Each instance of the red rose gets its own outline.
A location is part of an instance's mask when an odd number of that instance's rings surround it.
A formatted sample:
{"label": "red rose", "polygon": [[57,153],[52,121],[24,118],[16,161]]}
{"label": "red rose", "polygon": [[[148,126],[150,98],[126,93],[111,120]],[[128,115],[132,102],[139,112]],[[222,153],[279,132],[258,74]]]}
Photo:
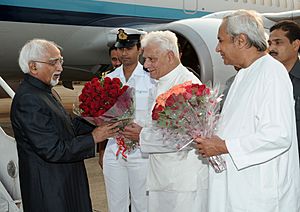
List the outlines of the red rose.
{"label": "red rose", "polygon": [[158,120],[159,118],[159,114],[157,113],[152,113],[152,120]]}
{"label": "red rose", "polygon": [[160,112],[164,111],[164,107],[160,105],[155,109],[159,112]]}
{"label": "red rose", "polygon": [[210,93],[211,93],[209,88],[206,88],[204,92],[206,95],[210,95]]}
{"label": "red rose", "polygon": [[110,90],[110,84],[106,83],[103,85],[103,87],[106,91]]}
{"label": "red rose", "polygon": [[158,120],[160,116],[159,115],[160,113],[164,111],[164,107],[160,105],[159,106],[156,104],[153,109],[152,112],[152,119],[154,120]]}
{"label": "red rose", "polygon": [[191,99],[193,95],[191,95],[193,94],[189,92],[185,92],[184,94],[183,92],[183,96],[185,100],[187,100]]}
{"label": "red rose", "polygon": [[109,91],[109,95],[116,98],[117,96],[118,98],[118,90],[116,89],[112,89]]}
{"label": "red rose", "polygon": [[187,93],[191,93],[192,95],[192,85],[188,85],[184,87],[186,88],[185,89]]}
{"label": "red rose", "polygon": [[124,92],[125,93],[129,86],[125,85],[121,88],[119,95],[120,94],[121,96]]}
{"label": "red rose", "polygon": [[111,84],[111,78],[107,77],[105,77],[103,81],[104,86],[106,84]]}
{"label": "red rose", "polygon": [[122,94],[126,92],[129,87],[127,85],[122,87],[122,84],[119,78],[113,78],[105,77],[103,80],[99,81],[99,79],[95,78],[88,82],[86,82],[79,97],[78,97],[80,102],[79,107],[82,110],[81,115],[85,117],[98,117],[102,115],[115,105],[116,101],[120,101],[122,102],[118,104],[126,108],[131,107],[133,103],[131,93],[126,93],[126,95],[121,97],[123,98],[119,100],[118,97]]}
{"label": "red rose", "polygon": [[121,86],[121,82],[119,78],[113,78],[112,81],[112,83],[118,86],[119,88]]}
{"label": "red rose", "polygon": [[99,84],[100,85],[99,79],[97,78],[93,78],[91,81],[91,85],[94,86],[98,85]]}
{"label": "red rose", "polygon": [[86,97],[83,93],[79,95],[79,100],[82,102],[86,100]]}
{"label": "red rose", "polygon": [[195,96],[202,96],[203,95],[203,91],[206,89],[206,85],[204,84],[200,85],[199,86],[195,94],[197,95]]}
{"label": "red rose", "polygon": [[172,94],[172,95],[168,97],[165,103],[165,106],[169,107],[173,105],[175,102],[175,100],[174,100],[176,97],[176,95]]}

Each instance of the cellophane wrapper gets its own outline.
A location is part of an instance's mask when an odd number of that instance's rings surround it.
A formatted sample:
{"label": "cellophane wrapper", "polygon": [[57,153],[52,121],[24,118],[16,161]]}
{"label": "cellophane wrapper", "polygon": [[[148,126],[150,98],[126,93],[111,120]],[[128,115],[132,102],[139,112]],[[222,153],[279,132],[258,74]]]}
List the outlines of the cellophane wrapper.
{"label": "cellophane wrapper", "polygon": [[[90,123],[96,126],[100,126],[106,123],[113,123],[120,122],[119,128],[123,131],[124,127],[134,120],[135,109],[134,94],[134,88],[127,86],[126,91],[119,96],[113,101],[113,105],[106,111],[100,115],[95,117],[91,116],[86,116],[83,109],[81,105],[84,100],[81,97],[81,102],[79,96],[76,100],[73,105],[73,113],[81,117]],[[117,157],[121,153],[122,157],[126,159],[127,158],[127,154],[134,150],[138,145],[138,143],[125,138],[125,137],[118,133],[115,138],[119,148],[116,154]],[[102,93],[102,98],[97,99],[94,94],[92,101],[98,102],[104,100],[110,94],[107,92],[102,90],[98,92],[97,90],[97,86],[94,85],[92,93],[97,93],[106,92],[104,97]],[[95,103],[93,107],[97,107],[97,103]],[[90,103],[87,105],[91,105],[94,103]],[[96,113],[90,113],[93,114],[98,114]],[[122,87],[120,85],[120,90]],[[89,109],[83,108],[87,110]]]}
{"label": "cellophane wrapper", "polygon": [[[192,139],[199,136],[207,137],[211,137],[215,131],[220,116],[219,111],[219,107],[221,99],[221,95],[219,95],[219,85],[213,87],[209,81],[206,85],[192,84],[192,82],[187,82],[183,84],[175,86],[161,96],[158,97],[157,102],[152,112],[152,119],[155,120],[155,127],[160,131],[163,136],[163,140],[164,144],[179,151],[187,151],[192,149],[194,144]],[[226,168],[226,164],[221,155],[213,156],[208,158],[209,163],[217,173],[224,171]]]}

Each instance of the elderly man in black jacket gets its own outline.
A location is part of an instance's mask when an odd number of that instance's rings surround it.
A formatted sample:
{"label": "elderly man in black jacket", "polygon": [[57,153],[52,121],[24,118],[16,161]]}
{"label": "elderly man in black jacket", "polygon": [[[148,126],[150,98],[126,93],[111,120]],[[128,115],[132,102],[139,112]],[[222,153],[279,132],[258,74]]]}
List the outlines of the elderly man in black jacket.
{"label": "elderly man in black jacket", "polygon": [[63,60],[59,46],[50,41],[39,39],[33,39],[25,44],[21,50],[19,58],[19,64],[22,70],[25,74],[24,80],[19,87],[13,100],[11,111],[11,117],[12,125],[17,143],[19,162],[19,169],[21,190],[24,212],[88,212],[92,210],[87,177],[83,159],[93,157],[95,153],[95,144],[115,135],[118,130],[117,124],[109,124],[94,128],[92,126],[80,119],[71,120],[61,104],[54,97],[51,92],[52,86],[56,85],[63,70],[62,66]]}

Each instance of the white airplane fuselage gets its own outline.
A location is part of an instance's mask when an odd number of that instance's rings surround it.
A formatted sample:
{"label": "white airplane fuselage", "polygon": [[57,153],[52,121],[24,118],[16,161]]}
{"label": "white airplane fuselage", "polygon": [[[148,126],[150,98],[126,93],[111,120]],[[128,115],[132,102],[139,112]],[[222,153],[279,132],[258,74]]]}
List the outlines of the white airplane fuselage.
{"label": "white airplane fuselage", "polygon": [[[114,28],[127,27],[140,28],[146,30],[152,29],[159,26],[159,29],[165,29],[167,25],[178,20],[184,20],[192,18],[199,18],[217,12],[227,10],[232,10],[240,8],[256,10],[260,12],[279,12],[292,10],[300,6],[298,1],[282,0],[273,1],[269,0],[260,1],[246,0],[171,0],[162,1],[156,0],[79,0],[72,3],[68,0],[23,1],[13,1],[5,0],[0,2],[0,39],[1,43],[0,54],[0,76],[7,80],[20,79],[22,75],[17,62],[19,51],[26,41],[35,38],[43,38],[51,40],[57,43],[63,47],[63,55],[65,59],[64,67],[63,80],[86,80],[92,77],[99,68],[99,65],[109,64],[108,49],[107,45],[115,40],[115,35],[109,34],[109,31]],[[178,32],[176,33],[182,35],[184,41],[189,32]],[[216,35],[210,33],[209,38],[216,42]],[[184,65],[190,65],[184,61]],[[184,21],[180,24],[185,24]]]}
{"label": "white airplane fuselage", "polygon": [[[222,11],[240,9],[253,9],[263,13],[275,13],[295,10],[300,8],[298,1],[292,0],[183,0],[150,0],[80,0],[76,1],[64,0],[20,1],[1,0],[0,5],[0,76],[7,80],[15,80],[22,79],[23,75],[18,66],[18,52],[25,42],[34,38],[42,38],[54,41],[63,47],[64,65],[63,80],[74,80],[78,81],[87,80],[94,76],[102,65],[109,64],[108,45],[114,42],[116,35],[110,34],[111,29],[129,27],[147,31],[158,30],[170,30],[176,33],[183,48],[182,63],[194,69],[198,74],[202,82],[212,81],[220,83],[222,88],[228,78],[236,73],[231,66],[225,66],[221,57],[214,51],[217,44],[217,31],[223,15]],[[0,164],[1,169],[0,180],[0,197],[5,199],[11,210],[18,211],[11,200],[17,200],[21,197],[20,193],[18,176],[13,176],[4,168],[18,163],[14,138],[7,136],[1,127],[0,132],[0,153],[1,157]],[[266,29],[278,20],[287,17],[293,16],[293,14],[278,16],[274,14],[268,14],[265,23]],[[213,12],[222,12],[216,14]]]}

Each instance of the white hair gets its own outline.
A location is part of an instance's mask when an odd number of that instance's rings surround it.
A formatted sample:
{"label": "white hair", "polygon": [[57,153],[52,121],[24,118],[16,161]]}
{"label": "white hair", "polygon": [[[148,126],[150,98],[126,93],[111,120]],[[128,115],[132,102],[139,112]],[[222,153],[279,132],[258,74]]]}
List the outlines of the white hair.
{"label": "white hair", "polygon": [[21,69],[24,73],[29,73],[29,64],[31,61],[38,60],[42,59],[42,56],[46,54],[50,47],[54,47],[53,46],[61,50],[62,48],[54,42],[43,39],[31,39],[33,40],[29,40],[22,48],[19,55],[19,65]]}
{"label": "white hair", "polygon": [[227,24],[227,32],[231,37],[235,37],[239,35],[239,34],[243,34],[247,35],[248,40],[248,44],[250,47],[252,46],[256,47],[259,51],[264,51],[267,49],[268,45],[267,40],[266,33],[264,29],[263,23],[260,13],[259,15],[256,11],[250,10],[239,10],[235,12],[225,17],[224,16],[223,22],[224,20]]}
{"label": "white hair", "polygon": [[141,41],[141,47],[143,48],[149,45],[150,44],[155,44],[163,51],[172,51],[175,55],[175,56],[179,58],[178,41],[177,37],[176,37],[175,33],[172,32],[167,30],[168,31],[154,31],[144,35]]}

